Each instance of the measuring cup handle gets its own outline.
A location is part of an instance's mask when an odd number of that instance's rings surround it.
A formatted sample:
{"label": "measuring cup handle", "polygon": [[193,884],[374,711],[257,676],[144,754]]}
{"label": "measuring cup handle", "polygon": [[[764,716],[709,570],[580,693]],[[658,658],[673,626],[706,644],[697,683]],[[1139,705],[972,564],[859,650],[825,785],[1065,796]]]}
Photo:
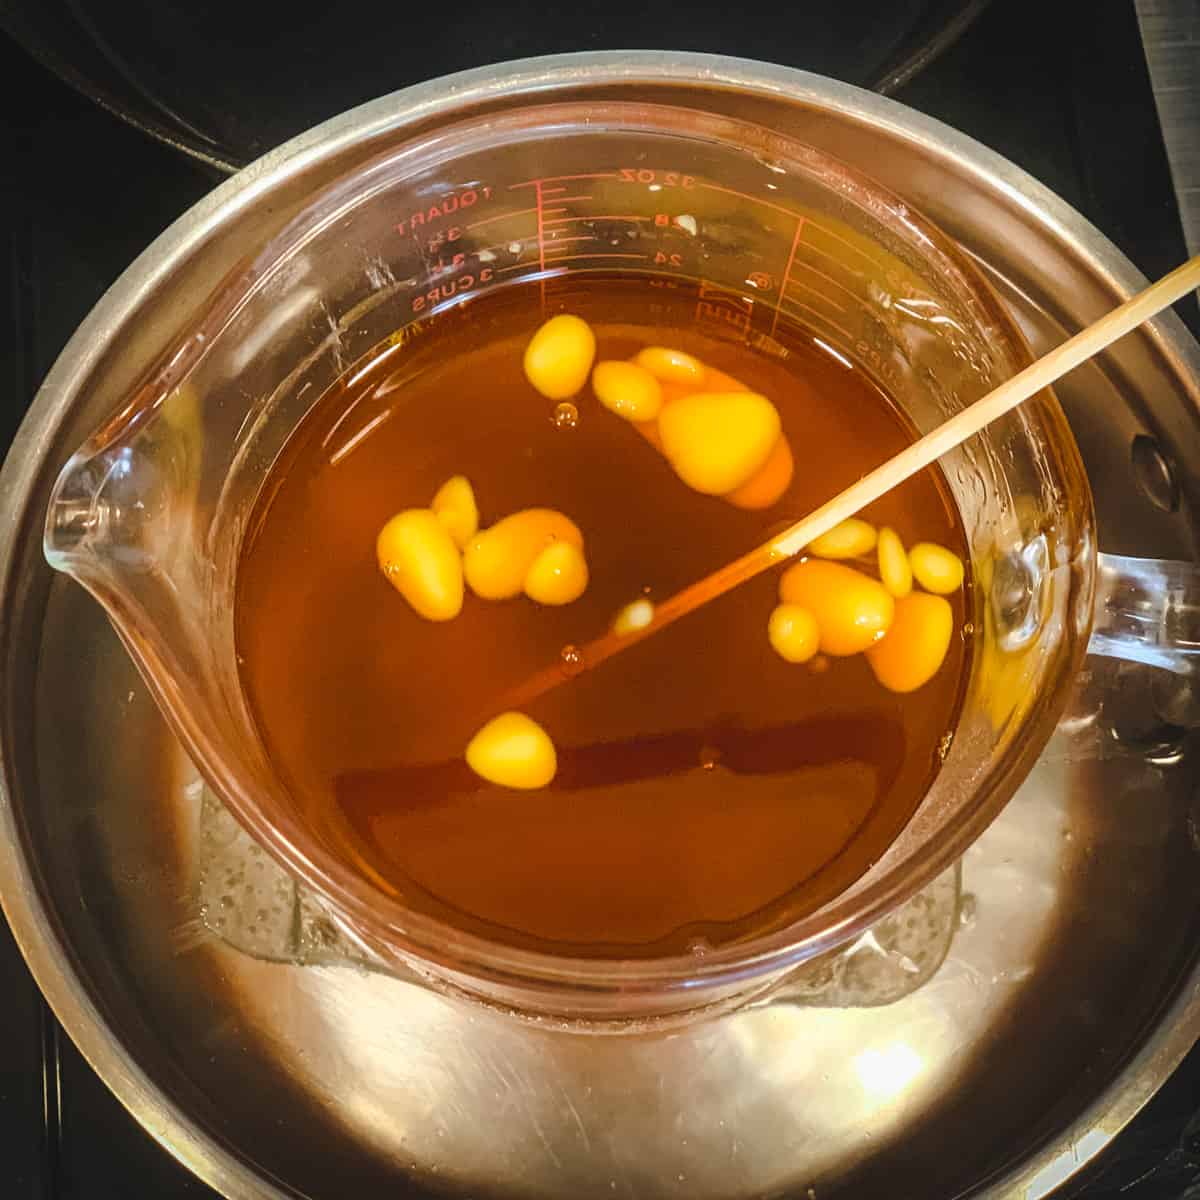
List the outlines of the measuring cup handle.
{"label": "measuring cup handle", "polygon": [[1093,629],[1088,648],[1090,654],[1136,662],[1192,677],[1200,673],[1200,565],[1183,561],[1147,559],[1101,553],[1098,557]]}

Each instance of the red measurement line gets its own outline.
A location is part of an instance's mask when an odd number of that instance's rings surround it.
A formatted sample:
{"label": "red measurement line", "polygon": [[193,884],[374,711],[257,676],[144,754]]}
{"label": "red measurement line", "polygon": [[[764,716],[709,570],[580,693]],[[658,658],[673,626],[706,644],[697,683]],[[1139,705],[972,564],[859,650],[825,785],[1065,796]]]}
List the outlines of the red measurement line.
{"label": "red measurement line", "polygon": [[695,186],[701,189],[711,190],[735,196],[753,203],[759,204],[785,214],[802,223],[805,221],[805,217],[783,206],[756,196],[717,185],[704,183],[699,183]]}
{"label": "red measurement line", "polygon": [[551,264],[582,259],[633,259],[644,260],[650,256],[644,254],[597,253],[583,254],[560,256],[544,260]]}
{"label": "red measurement line", "polygon": [[609,214],[599,215],[586,214],[556,219],[545,223],[550,225],[576,221],[592,221],[615,220],[634,222],[643,222],[653,220],[648,216],[638,216],[623,214]]}
{"label": "red measurement line", "polygon": [[[796,278],[792,277],[784,281],[784,289],[793,286],[803,288],[821,296],[830,304],[842,312],[846,312],[848,308],[839,304],[819,289],[813,287]],[[863,311],[867,313],[874,313],[871,305],[853,292],[841,287],[836,281],[822,275],[828,282],[838,287],[849,296],[852,301]]]}
{"label": "red measurement line", "polygon": [[540,298],[543,311],[545,307],[545,255],[544,220],[542,182],[538,181],[536,187],[537,231],[539,258],[539,270],[541,274],[540,289]]}
{"label": "red measurement line", "polygon": [[541,209],[543,218],[547,214],[565,212],[565,208],[557,207],[555,208]]}
{"label": "red measurement line", "polygon": [[560,205],[573,201],[585,201],[593,198],[589,195],[557,195],[553,196],[553,202]]}
{"label": "red measurement line", "polygon": [[[706,183],[697,183],[698,188],[711,190],[734,196],[788,215],[800,221],[805,222],[815,229],[841,244],[854,253],[871,262],[870,255],[822,225],[807,221],[802,215],[774,202],[736,190]],[[833,256],[815,246],[809,241],[809,247],[833,259]]]}
{"label": "red measurement line", "polygon": [[774,337],[779,319],[781,306],[783,301],[786,281],[791,272],[800,238],[806,221],[802,217],[797,219],[797,224],[791,244],[787,261],[783,274],[783,279],[775,306],[775,310],[770,332],[770,336]]}
{"label": "red measurement line", "polygon": [[470,252],[477,256],[490,252],[501,250],[508,250],[515,240],[522,249],[524,243],[519,239],[510,239],[509,241],[478,248]]}
{"label": "red measurement line", "polygon": [[472,230],[489,224],[496,221],[533,213],[537,211],[536,206],[521,210],[517,210],[513,212],[505,212],[482,220],[467,224],[466,229]]}
{"label": "red measurement line", "polygon": [[617,172],[609,172],[605,173],[587,173],[575,174],[552,177],[546,177],[541,179],[525,181],[511,185],[509,190],[530,186],[541,186],[548,183],[586,179],[595,179],[616,178]]}
{"label": "red measurement line", "polygon": [[823,313],[813,308],[798,301],[793,300],[791,303],[793,307],[802,309],[816,317],[822,320],[836,330],[849,342],[853,341],[852,335],[843,327]]}
{"label": "red measurement line", "polygon": [[789,279],[785,281],[785,289],[788,287],[798,287],[810,292],[814,295],[820,298],[840,312],[846,312],[845,307],[833,300],[822,291],[808,284],[806,284],[794,279]]}
{"label": "red measurement line", "polygon": [[812,227],[822,233],[844,246],[854,253],[859,255],[871,263],[873,263],[871,256],[867,253],[825,227],[813,222]]}
{"label": "red measurement line", "polygon": [[561,186],[548,189],[544,187],[540,188],[544,196],[554,193],[564,192],[568,190],[565,186]]}
{"label": "red measurement line", "polygon": [[[793,265],[804,268],[846,294],[853,300],[861,304],[864,302],[858,295],[841,283],[808,263],[802,261]],[[787,282],[799,282],[790,279]]]}
{"label": "red measurement line", "polygon": [[811,242],[806,242],[806,248],[828,259],[832,262],[837,263],[857,278],[863,278],[862,274],[847,267],[841,263],[839,259],[828,251],[822,249]]}

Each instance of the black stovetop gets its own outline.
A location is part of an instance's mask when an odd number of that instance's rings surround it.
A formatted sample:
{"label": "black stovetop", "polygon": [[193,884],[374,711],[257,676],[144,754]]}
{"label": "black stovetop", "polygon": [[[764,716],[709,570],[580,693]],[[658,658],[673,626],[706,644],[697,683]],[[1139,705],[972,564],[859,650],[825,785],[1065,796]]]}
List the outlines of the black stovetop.
{"label": "black stovetop", "polygon": [[[1089,217],[1151,278],[1184,259],[1183,241],[1132,3],[999,0],[956,45],[897,94],[898,99],[962,129],[1022,165]],[[5,207],[4,288],[0,301],[0,444],[7,447],[27,404],[67,338],[108,286],[152,238],[219,181],[213,171],[149,139],[67,87],[0,35],[0,78],[9,78],[10,108],[1,132],[9,171],[0,192]],[[216,1194],[194,1180],[134,1123],[86,1065],[45,1006],[4,925],[0,925],[0,1195],[17,1200],[79,1200],[111,1196],[204,1200]],[[1063,1195],[1094,1200],[1200,1200],[1200,1047],[1138,1118]],[[1196,332],[1200,326],[1194,307],[1184,315]]]}

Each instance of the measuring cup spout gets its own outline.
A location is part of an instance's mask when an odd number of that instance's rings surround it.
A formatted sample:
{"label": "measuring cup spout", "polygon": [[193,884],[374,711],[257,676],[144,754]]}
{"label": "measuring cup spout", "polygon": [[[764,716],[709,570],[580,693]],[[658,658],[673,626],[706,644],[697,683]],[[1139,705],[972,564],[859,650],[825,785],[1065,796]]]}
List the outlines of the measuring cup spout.
{"label": "measuring cup spout", "polygon": [[128,406],[67,461],[54,485],[44,528],[43,550],[50,565],[79,581],[101,602],[146,673],[162,669],[169,658],[194,657],[185,651],[198,620],[194,610],[206,592],[196,586],[199,559],[195,552],[197,499],[204,458],[204,436],[195,399],[184,384],[154,404]]}
{"label": "measuring cup spout", "polygon": [[202,456],[202,435],[194,404],[182,386],[155,406],[127,410],[87,442],[63,467],[53,490],[44,531],[44,550],[49,564],[88,583],[96,572],[115,575],[154,571],[179,541],[180,526],[191,510]]}
{"label": "measuring cup spout", "polygon": [[76,574],[96,548],[109,538],[110,519],[108,503],[103,497],[105,477],[112,467],[77,452],[59,475],[48,511],[44,534],[44,551],[50,566],[69,574]]}

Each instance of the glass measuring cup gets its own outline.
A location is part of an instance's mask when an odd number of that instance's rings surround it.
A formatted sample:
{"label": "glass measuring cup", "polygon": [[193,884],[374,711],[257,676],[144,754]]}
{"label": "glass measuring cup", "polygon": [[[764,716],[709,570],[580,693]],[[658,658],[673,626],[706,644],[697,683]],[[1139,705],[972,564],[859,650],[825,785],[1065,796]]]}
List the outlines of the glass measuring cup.
{"label": "glass measuring cup", "polygon": [[[898,200],[843,163],[757,126],[704,111],[641,102],[529,103],[490,116],[467,118],[380,149],[377,158],[311,197],[292,222],[172,325],[159,362],[125,406],[68,462],[54,494],[45,534],[48,559],[86,585],[105,606],[182,739],[218,794],[250,831],[314,890],[369,953],[446,985],[530,1012],[622,1021],[737,999],[856,935],[951,863],[1010,795],[1056,724],[1087,643],[1097,579],[1090,495],[1073,442],[1051,397],[1032,402],[944,463],[972,543],[975,657],[967,702],[938,779],[909,827],[870,873],[821,911],[778,934],[723,951],[646,963],[578,961],[497,946],[412,913],[345,867],[335,847],[274,777],[240,692],[232,623],[234,570],[247,515],[270,463],[324,387],[383,344],[399,360],[430,314],[509,281],[572,271],[624,269],[651,272],[661,287],[683,277],[700,283],[695,316],[768,353],[779,314],[798,317],[829,347],[878,376],[922,430],[987,391],[1021,364],[1024,348],[996,301],[954,246]],[[1114,600],[1132,569],[1108,562],[1105,612],[1125,611]],[[1168,665],[1184,667],[1154,622],[1143,622]]]}

